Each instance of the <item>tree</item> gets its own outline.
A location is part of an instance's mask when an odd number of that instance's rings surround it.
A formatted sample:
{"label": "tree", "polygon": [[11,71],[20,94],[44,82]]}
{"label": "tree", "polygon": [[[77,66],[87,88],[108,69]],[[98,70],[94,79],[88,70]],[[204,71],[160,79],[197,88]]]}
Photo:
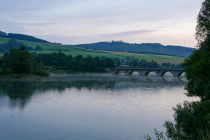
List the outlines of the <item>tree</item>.
{"label": "tree", "polygon": [[188,95],[193,96],[199,96],[202,100],[206,100],[210,99],[210,75],[209,71],[210,67],[210,0],[205,0],[202,5],[198,18],[198,24],[196,30],[197,30],[196,37],[198,44],[199,49],[185,61],[185,65],[187,74],[188,81],[189,80],[187,88],[188,92]]}
{"label": "tree", "polygon": [[42,49],[39,45],[35,47],[34,51],[41,51]]}
{"label": "tree", "polygon": [[45,67],[41,64],[37,63],[29,52],[25,50],[25,46],[23,46],[19,48],[21,49],[13,49],[8,53],[4,54],[3,58],[0,63],[1,71],[0,73],[3,74],[12,74],[10,73],[19,74],[34,74],[43,76],[47,76],[48,75],[44,68]]}
{"label": "tree", "polygon": [[206,41],[207,40],[209,40],[210,32],[210,0],[205,0],[202,5],[202,7],[199,13],[198,18],[198,22],[196,30],[197,30],[196,37],[199,46],[201,45],[202,47],[202,43]]}
{"label": "tree", "polygon": [[45,70],[44,65],[40,63],[36,63],[35,66],[34,74],[41,76],[49,76],[49,73]]}
{"label": "tree", "polygon": [[34,66],[35,62],[33,58],[32,57],[29,52],[25,51],[23,47],[20,48],[22,49],[13,49],[8,53],[5,54],[3,58],[7,65],[7,67],[11,68],[12,72],[18,74],[18,73],[31,74],[34,72]]}
{"label": "tree", "polygon": [[210,101],[207,101],[203,102],[195,102],[189,103],[191,102],[186,102],[182,105],[178,105],[176,106],[178,107],[174,108],[175,112],[174,119],[175,123],[168,121],[165,124],[166,129],[167,129],[166,133],[167,137],[168,137],[173,140],[183,140],[187,139],[192,140],[209,140],[210,136],[210,113],[209,115],[210,107]]}

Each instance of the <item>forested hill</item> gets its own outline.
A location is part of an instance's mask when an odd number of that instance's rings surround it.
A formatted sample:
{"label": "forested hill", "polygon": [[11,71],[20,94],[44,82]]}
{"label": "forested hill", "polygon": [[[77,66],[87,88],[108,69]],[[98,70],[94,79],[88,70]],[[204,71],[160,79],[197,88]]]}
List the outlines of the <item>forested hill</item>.
{"label": "forested hill", "polygon": [[0,31],[0,37],[2,37],[12,39],[22,40],[27,41],[35,42],[46,43],[50,43],[48,41],[41,39],[37,38],[33,36],[21,34],[11,33],[7,33]]}
{"label": "forested hill", "polygon": [[156,54],[163,55],[176,56],[187,57],[192,54],[192,52],[196,49],[179,46],[166,46],[156,43],[150,43],[136,44],[132,44],[119,41],[113,41],[111,42],[102,42],[90,44],[86,44],[76,45],[76,47],[77,47],[94,50],[102,51],[121,52],[133,53],[142,54]]}

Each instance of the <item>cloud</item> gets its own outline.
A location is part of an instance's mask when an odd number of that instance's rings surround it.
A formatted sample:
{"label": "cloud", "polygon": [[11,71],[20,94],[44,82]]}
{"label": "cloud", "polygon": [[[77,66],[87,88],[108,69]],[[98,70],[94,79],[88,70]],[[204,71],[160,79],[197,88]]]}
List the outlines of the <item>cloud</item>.
{"label": "cloud", "polygon": [[[167,0],[102,0],[35,0],[0,0],[0,30],[8,32],[27,33],[25,34],[35,35],[38,37],[44,37],[50,40],[61,41],[64,43],[77,43],[92,42],[117,39],[115,40],[122,40],[130,42],[159,42],[165,44],[171,44],[194,45],[194,40],[193,33],[195,30],[196,18],[201,6],[202,0],[177,0],[173,1]],[[183,35],[185,39],[183,41]]]}
{"label": "cloud", "polygon": [[102,36],[105,37],[119,37],[128,36],[140,34],[144,34],[154,32],[157,30],[143,29],[139,29],[141,30],[135,30],[127,31],[113,33],[107,34],[100,35]]}

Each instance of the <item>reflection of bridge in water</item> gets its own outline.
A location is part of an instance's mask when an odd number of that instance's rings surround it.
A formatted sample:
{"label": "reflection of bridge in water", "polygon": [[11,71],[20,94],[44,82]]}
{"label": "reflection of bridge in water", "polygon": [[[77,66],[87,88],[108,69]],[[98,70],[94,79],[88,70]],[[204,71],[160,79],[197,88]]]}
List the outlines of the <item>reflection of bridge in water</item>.
{"label": "reflection of bridge in water", "polygon": [[156,75],[157,76],[164,76],[168,73],[172,74],[175,77],[179,77],[183,75],[184,77],[185,73],[185,70],[183,69],[169,69],[165,68],[167,69],[163,68],[112,68],[111,70],[114,74],[118,75],[116,74],[125,73],[127,75],[134,75],[132,74],[137,73],[141,76],[148,76],[152,73]]}

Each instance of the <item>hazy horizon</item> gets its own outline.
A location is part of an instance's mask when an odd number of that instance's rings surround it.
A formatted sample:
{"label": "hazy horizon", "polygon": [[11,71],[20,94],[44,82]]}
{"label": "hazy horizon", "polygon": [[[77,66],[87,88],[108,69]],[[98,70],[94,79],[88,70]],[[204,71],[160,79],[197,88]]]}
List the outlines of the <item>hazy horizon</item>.
{"label": "hazy horizon", "polygon": [[65,44],[80,44],[105,41],[120,40],[131,43],[160,43],[164,45],[178,45],[192,47],[196,45],[196,40],[194,39],[196,24],[196,19],[200,9],[203,0],[178,0],[174,1],[162,0],[99,0],[101,1],[93,0],[62,0],[58,1],[54,0],[38,0],[34,1],[30,0],[22,0],[18,1],[12,0],[2,0],[0,7],[0,30],[7,32],[27,34],[42,38],[52,42],[57,42]]}

